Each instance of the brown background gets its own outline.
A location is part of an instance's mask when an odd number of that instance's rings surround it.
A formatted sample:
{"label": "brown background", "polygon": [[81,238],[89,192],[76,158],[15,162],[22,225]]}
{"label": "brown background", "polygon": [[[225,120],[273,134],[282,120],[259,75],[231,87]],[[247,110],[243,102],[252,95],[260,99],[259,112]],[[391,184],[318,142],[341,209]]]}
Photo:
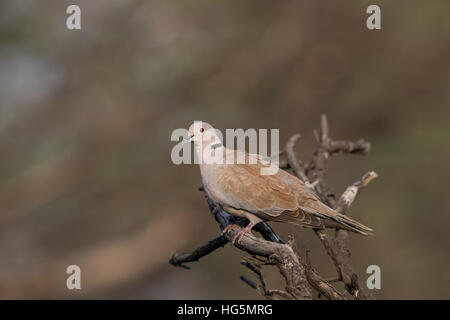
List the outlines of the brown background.
{"label": "brown background", "polygon": [[[193,120],[205,120],[220,128],[280,128],[282,144],[295,132],[304,134],[297,151],[301,158],[308,161],[315,145],[312,130],[318,127],[320,113],[327,113],[334,139],[367,139],[373,143],[373,152],[367,157],[338,155],[331,160],[329,180],[337,194],[368,170],[376,170],[380,176],[355,202],[349,214],[377,231],[374,237],[351,236],[354,265],[364,280],[367,265],[380,265],[382,274],[382,289],[373,293],[379,298],[450,298],[450,198],[448,193],[450,146],[449,82],[450,78],[450,3],[446,1],[304,1],[232,0],[128,1],[122,0],[48,1],[0,1],[0,298],[260,298],[238,278],[248,271],[238,263],[243,253],[227,246],[193,265],[191,272],[168,265],[170,253],[192,249],[218,234],[218,230],[197,187],[201,184],[197,166],[174,166],[170,160],[172,129],[188,127]],[[295,234],[301,255],[310,248],[314,266],[325,276],[334,277],[334,268],[310,230],[276,224],[272,225],[284,237]],[[367,5],[380,4],[382,11],[382,31],[368,31],[365,26]],[[66,30],[66,7],[74,2],[82,8],[82,31]],[[66,266],[76,264],[82,268],[82,290],[75,292],[66,290]],[[267,274],[272,287],[283,286],[275,270]]]}

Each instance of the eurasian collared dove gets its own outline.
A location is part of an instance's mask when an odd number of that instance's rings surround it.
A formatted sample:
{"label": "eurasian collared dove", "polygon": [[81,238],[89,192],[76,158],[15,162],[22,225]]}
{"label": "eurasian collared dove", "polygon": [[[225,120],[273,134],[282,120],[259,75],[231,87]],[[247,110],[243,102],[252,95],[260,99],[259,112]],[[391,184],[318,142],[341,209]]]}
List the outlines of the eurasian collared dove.
{"label": "eurasian collared dove", "polygon": [[[246,217],[250,222],[243,232],[248,232],[256,224],[261,221],[269,221],[284,222],[306,227],[319,228],[325,228],[325,222],[330,227],[341,228],[366,235],[372,232],[373,230],[344,215],[340,214],[323,203],[315,193],[298,178],[283,170],[278,168],[275,174],[267,175],[262,175],[261,170],[269,165],[261,156],[240,151],[227,149],[222,143],[214,128],[206,122],[196,121],[190,127],[187,142],[194,142],[195,150],[200,161],[200,170],[204,188],[208,196],[218,205],[231,214],[241,217]],[[229,163],[226,158],[236,160],[239,155],[245,157],[245,163]]]}

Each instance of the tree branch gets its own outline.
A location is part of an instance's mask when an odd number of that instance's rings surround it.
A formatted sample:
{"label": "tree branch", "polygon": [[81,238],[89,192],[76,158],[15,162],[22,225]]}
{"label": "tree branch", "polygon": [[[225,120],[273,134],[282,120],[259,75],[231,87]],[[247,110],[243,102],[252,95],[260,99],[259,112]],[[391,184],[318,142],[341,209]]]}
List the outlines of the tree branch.
{"label": "tree branch", "polygon": [[[318,143],[318,147],[309,166],[309,174],[316,180],[315,187],[316,192],[322,200],[342,214],[345,214],[345,212],[352,203],[359,192],[364,187],[378,175],[374,172],[369,172],[351,186],[349,186],[337,202],[336,201],[327,184],[325,178],[326,172],[325,167],[328,159],[332,153],[340,152],[347,153],[357,153],[366,154],[370,149],[370,144],[362,140],[355,142],[348,142],[342,141],[334,142],[329,136],[329,127],[326,115],[321,115],[321,121],[320,134],[315,133]],[[364,288],[359,284],[358,275],[354,272],[350,262],[351,251],[349,247],[348,232],[342,229],[338,229],[333,240],[330,239],[324,230],[314,230],[334,264],[339,276],[344,283],[348,292],[358,299],[373,299],[373,296]],[[290,161],[296,161],[295,158]]]}
{"label": "tree branch", "polygon": [[306,259],[307,273],[308,278],[311,285],[313,287],[322,295],[331,300],[346,300],[343,294],[338,291],[332,286],[331,286],[329,282],[325,280],[317,274],[313,268],[312,268],[310,260],[309,251],[307,251]]}
{"label": "tree branch", "polygon": [[197,261],[202,257],[211,253],[212,252],[228,243],[228,241],[225,237],[221,235],[221,236],[215,238],[209,241],[204,245],[196,249],[190,253],[181,254],[173,253],[169,261],[170,264],[188,269],[191,269],[187,266],[183,264],[185,263]]}
{"label": "tree branch", "polygon": [[309,180],[305,173],[302,162],[298,160],[295,154],[294,149],[295,144],[298,139],[300,139],[301,135],[300,134],[296,134],[291,137],[286,145],[286,149],[287,159],[289,166],[293,171],[299,179],[308,184]]}
{"label": "tree branch", "polygon": [[[264,239],[259,239],[250,233],[243,233],[235,243],[236,247],[253,255],[254,259],[244,258],[241,263],[257,275],[260,285],[256,284],[245,276],[241,276],[241,280],[248,284],[252,288],[257,289],[266,299],[312,299],[312,287],[327,299],[341,300],[346,298],[329,283],[333,282],[325,280],[312,268],[308,251],[305,263],[295,251],[295,243],[292,238],[285,244],[266,222],[261,222],[252,229],[261,234]],[[327,159],[334,153],[367,154],[370,150],[370,144],[362,139],[355,142],[343,141],[333,141],[329,136],[329,126],[326,116],[322,114],[319,134],[315,132],[318,145],[310,163],[306,167],[296,156],[294,150],[296,141],[301,137],[298,133],[289,139],[284,150],[279,153],[286,156],[288,160],[280,161],[280,168],[290,169],[327,204],[342,214],[345,213],[361,190],[378,176],[374,171],[369,172],[346,189],[340,198],[336,201],[325,180]],[[336,267],[338,278],[332,281],[343,281],[348,292],[356,299],[373,299],[372,295],[360,285],[357,274],[353,270],[350,261],[350,251],[347,230],[337,229],[334,238],[329,237],[325,231],[316,229],[315,232]],[[220,236],[212,240],[190,253],[184,254],[173,254],[169,262],[174,265],[189,269],[184,263],[193,262],[221,247],[233,239],[244,226],[248,224],[248,219],[233,216],[214,203],[210,198],[206,196],[209,208],[222,231],[229,225],[235,225],[229,228]],[[262,273],[262,265],[275,265],[286,282],[285,291],[276,289],[268,289]]]}
{"label": "tree branch", "polygon": [[[289,244],[284,244],[276,243],[257,238],[253,235],[249,233],[243,233],[235,243],[236,247],[247,252],[252,255],[261,256],[271,260],[277,267],[280,273],[286,281],[286,292],[290,294],[293,299],[307,300],[312,299],[311,289],[310,288],[306,276],[305,269],[295,252]],[[241,228],[237,226],[234,228],[228,228],[224,235],[230,242]]]}

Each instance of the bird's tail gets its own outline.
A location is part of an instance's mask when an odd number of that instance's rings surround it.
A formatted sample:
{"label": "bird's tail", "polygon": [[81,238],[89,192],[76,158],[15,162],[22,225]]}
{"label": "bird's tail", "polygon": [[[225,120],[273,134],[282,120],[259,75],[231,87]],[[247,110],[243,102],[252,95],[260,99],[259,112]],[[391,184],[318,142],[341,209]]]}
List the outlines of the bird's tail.
{"label": "bird's tail", "polygon": [[374,230],[352,219],[345,215],[341,214],[320,202],[319,207],[314,208],[315,210],[310,209],[312,208],[305,208],[301,207],[301,209],[317,217],[324,219],[325,225],[328,227],[332,227],[336,228],[343,227],[343,229],[365,235],[373,235]]}
{"label": "bird's tail", "polygon": [[351,232],[352,231],[368,236],[366,235],[372,235],[374,231],[374,230],[344,215],[337,213],[336,214],[335,218],[331,219],[333,220],[339,224],[344,226],[348,228]]}

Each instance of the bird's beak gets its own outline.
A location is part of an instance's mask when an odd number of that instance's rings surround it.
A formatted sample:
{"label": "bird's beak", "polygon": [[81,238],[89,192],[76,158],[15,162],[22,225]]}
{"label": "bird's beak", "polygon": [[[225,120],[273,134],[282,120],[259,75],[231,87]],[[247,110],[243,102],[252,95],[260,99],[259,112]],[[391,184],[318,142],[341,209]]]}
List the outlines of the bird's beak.
{"label": "bird's beak", "polygon": [[191,142],[194,135],[192,134],[190,134],[183,140],[182,145],[184,145]]}

